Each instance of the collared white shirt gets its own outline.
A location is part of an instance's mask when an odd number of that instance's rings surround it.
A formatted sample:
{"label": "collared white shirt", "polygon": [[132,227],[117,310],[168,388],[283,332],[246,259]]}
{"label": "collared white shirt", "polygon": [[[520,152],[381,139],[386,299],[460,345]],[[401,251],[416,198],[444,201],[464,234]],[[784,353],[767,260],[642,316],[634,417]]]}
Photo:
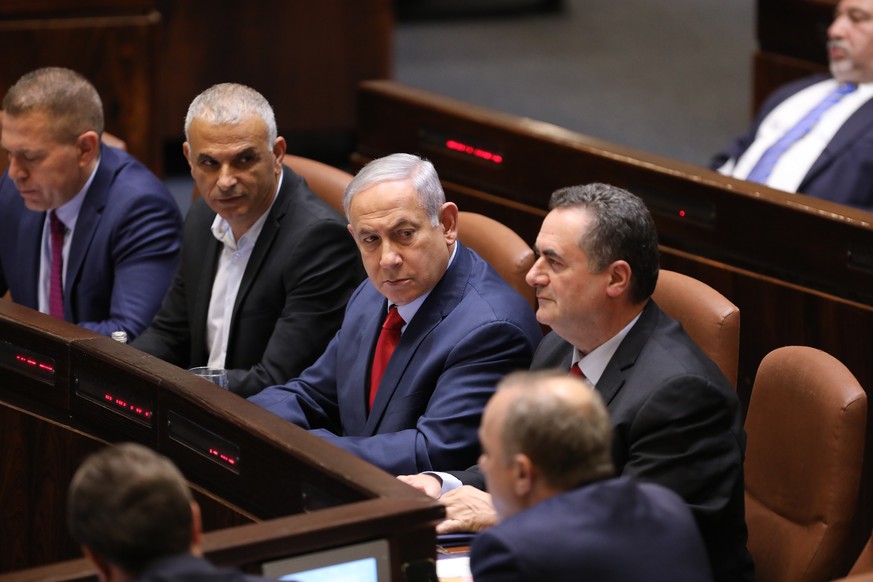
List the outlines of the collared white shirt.
{"label": "collared white shirt", "polygon": [[[62,288],[65,288],[68,268],[71,243],[78,217],[86,195],[95,177],[100,163],[99,158],[97,164],[81,190],[70,200],[58,208],[53,210],[65,227],[64,241],[62,252],[63,265],[62,276]],[[49,211],[45,215],[42,238],[39,274],[38,299],[39,312],[49,314],[49,307],[52,256],[50,219]]]}
{"label": "collared white shirt", "polygon": [[[404,324],[401,329],[401,335],[404,333],[409,323],[415,315],[430,294],[432,290],[430,290],[404,306],[397,305],[398,313],[403,320]],[[458,246],[456,241],[445,272],[447,272],[454,260]],[[389,303],[388,308],[389,310],[392,304]]]}
{"label": "collared white shirt", "polygon": [[[856,111],[873,97],[873,82],[860,85],[827,110],[808,134],[795,143],[780,157],[766,182],[767,186],[789,192],[796,192],[803,179],[837,132]],[[839,85],[834,79],[828,79],[803,89],[782,102],[767,115],[760,125],[754,141],[737,160],[730,160],[718,169],[720,173],[745,180],[765,151],[779,139]]]}
{"label": "collared white shirt", "polygon": [[234,307],[242,279],[254,248],[282,184],[282,174],[280,174],[278,187],[268,208],[237,242],[234,237],[231,227],[225,219],[217,214],[211,228],[212,234],[223,245],[213,283],[206,324],[207,344],[209,350],[208,367],[223,368],[225,363],[229,333]]}
{"label": "collared white shirt", "polygon": [[621,343],[641,316],[641,312],[614,336],[596,348],[586,355],[583,355],[579,349],[574,347],[573,356],[571,366],[578,363],[580,369],[591,384],[596,385]]}

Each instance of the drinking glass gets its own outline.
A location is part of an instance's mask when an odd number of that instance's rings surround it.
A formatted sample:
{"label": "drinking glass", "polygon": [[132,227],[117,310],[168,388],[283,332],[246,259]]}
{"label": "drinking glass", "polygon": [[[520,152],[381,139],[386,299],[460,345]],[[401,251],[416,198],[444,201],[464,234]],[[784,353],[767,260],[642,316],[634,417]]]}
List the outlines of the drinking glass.
{"label": "drinking glass", "polygon": [[222,368],[197,367],[189,369],[190,372],[215,384],[224,389],[228,389],[228,380],[227,371]]}

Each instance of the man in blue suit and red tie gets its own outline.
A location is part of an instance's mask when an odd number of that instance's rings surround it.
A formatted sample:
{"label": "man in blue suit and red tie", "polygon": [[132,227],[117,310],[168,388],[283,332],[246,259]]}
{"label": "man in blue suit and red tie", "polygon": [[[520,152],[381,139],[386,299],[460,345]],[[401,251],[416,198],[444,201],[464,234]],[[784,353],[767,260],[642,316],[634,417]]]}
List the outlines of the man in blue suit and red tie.
{"label": "man in blue suit and red tie", "polygon": [[446,201],[439,179],[431,163],[409,154],[395,154],[371,162],[358,173],[345,192],[344,203],[350,231],[360,251],[369,278],[351,295],[342,325],[322,356],[299,376],[284,385],[268,387],[249,400],[393,474],[452,468],[474,462],[479,452],[477,433],[481,412],[501,377],[514,370],[527,368],[542,334],[531,307],[489,264],[458,241],[458,206]]}
{"label": "man in blue suit and red tie", "polygon": [[13,301],[106,335],[123,330],[132,338],[144,330],[153,318],[171,282],[180,254],[182,217],[169,191],[151,171],[125,152],[101,143],[104,122],[102,102],[94,86],[77,72],[52,66],[27,73],[10,88],[3,101],[1,146],[9,155],[9,166],[0,181],[0,296],[10,290]]}

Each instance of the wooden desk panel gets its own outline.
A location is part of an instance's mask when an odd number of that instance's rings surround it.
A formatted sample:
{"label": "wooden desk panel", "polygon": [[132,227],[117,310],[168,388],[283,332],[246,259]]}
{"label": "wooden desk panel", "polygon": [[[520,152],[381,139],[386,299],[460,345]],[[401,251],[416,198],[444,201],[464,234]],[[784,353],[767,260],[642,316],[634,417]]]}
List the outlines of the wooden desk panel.
{"label": "wooden desk panel", "polygon": [[[85,455],[111,442],[136,441],[152,447],[171,458],[188,478],[203,505],[205,526],[211,530],[233,528],[215,539],[216,560],[229,565],[256,567],[260,562],[377,538],[388,539],[395,577],[405,564],[434,558],[434,525],[445,514],[442,506],[388,474],[231,393],[131,347],[6,301],[0,303],[0,337],[13,348],[0,353],[0,516],[9,523],[0,532],[0,572],[33,567],[79,555],[78,547],[66,536],[64,522],[66,490],[73,473]],[[49,406],[41,404],[46,393],[23,388],[35,385],[62,395]],[[33,371],[41,362],[56,366],[51,373]],[[81,571],[81,565],[72,564],[70,572]]]}

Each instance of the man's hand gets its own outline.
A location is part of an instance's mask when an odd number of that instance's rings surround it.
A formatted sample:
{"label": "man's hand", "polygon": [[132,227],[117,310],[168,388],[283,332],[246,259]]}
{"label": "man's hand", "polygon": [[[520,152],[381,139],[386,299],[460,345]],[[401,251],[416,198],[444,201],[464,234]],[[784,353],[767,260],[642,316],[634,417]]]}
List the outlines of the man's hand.
{"label": "man's hand", "polygon": [[414,475],[401,475],[397,477],[401,481],[418,489],[435,499],[440,498],[442,488],[442,484],[439,478],[430,474],[419,473]]}
{"label": "man's hand", "polygon": [[466,485],[448,492],[439,499],[446,507],[446,519],[435,527],[437,534],[443,534],[459,532],[478,532],[497,523],[497,516],[492,504],[491,495],[474,487]]}

